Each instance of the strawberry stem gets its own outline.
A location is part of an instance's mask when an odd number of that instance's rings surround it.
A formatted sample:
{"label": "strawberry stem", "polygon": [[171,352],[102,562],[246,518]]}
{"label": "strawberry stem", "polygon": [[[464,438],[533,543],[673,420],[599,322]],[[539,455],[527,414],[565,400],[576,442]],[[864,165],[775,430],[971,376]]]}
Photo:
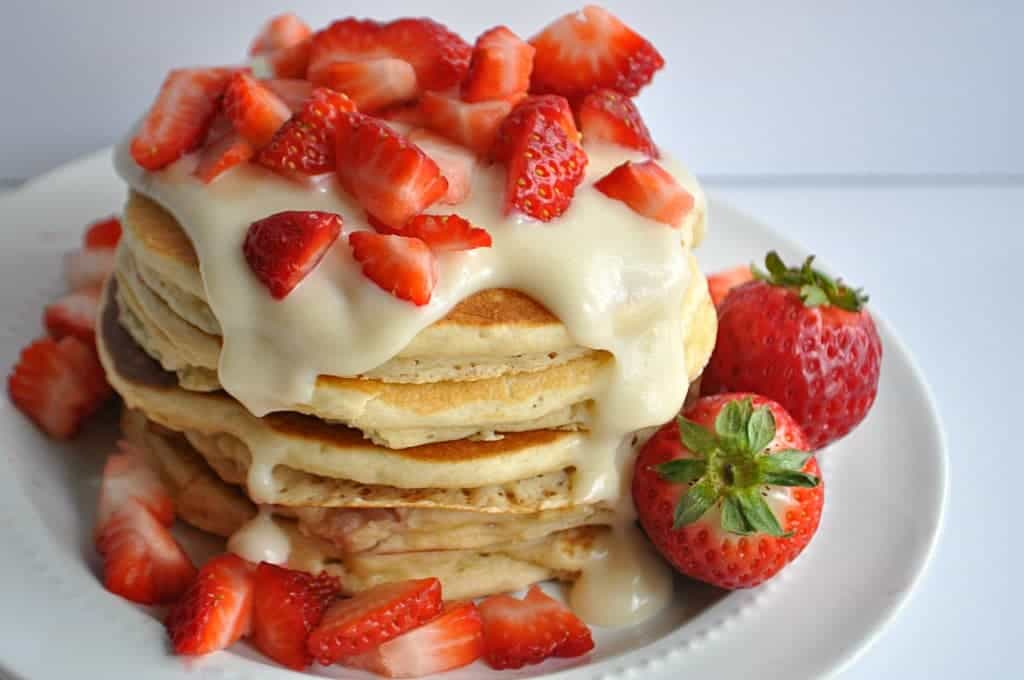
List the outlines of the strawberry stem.
{"label": "strawberry stem", "polygon": [[772,285],[791,289],[798,293],[805,306],[809,307],[826,306],[834,306],[849,312],[859,312],[870,298],[860,289],[848,287],[840,278],[834,279],[813,267],[814,255],[808,256],[799,268],[787,267],[776,251],[770,251],[765,258],[765,265],[767,272],[752,264],[751,269],[756,279],[764,281]]}

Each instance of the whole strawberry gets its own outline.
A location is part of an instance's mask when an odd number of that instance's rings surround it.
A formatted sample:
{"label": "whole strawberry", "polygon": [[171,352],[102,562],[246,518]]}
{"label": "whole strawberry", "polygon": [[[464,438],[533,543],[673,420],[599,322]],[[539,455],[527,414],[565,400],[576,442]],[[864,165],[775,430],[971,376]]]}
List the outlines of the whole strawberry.
{"label": "whole strawberry", "polygon": [[882,353],[881,343],[870,313],[864,307],[868,297],[813,268],[811,256],[798,268],[788,268],[774,251],[766,256],[767,273],[755,271],[756,281],[732,289],[718,307],[719,320],[717,344],[701,383],[705,394],[728,392],[754,392],[780,402],[802,427],[812,449],[817,450],[845,436],[867,416],[877,394]]}
{"label": "whole strawberry", "polygon": [[797,422],[776,402],[751,394],[726,394],[701,398],[680,418],[663,426],[642,448],[635,465],[632,493],[642,527],[662,555],[680,572],[698,580],[727,589],[753,587],[770,578],[800,554],[817,530],[824,501],[824,487],[819,478],[817,462],[807,450],[807,441]]}

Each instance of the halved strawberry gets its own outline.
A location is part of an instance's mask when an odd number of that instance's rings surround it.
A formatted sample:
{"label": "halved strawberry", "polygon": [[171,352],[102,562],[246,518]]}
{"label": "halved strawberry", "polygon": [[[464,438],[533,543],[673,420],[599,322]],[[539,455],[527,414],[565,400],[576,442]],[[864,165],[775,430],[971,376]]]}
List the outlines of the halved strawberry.
{"label": "halved strawberry", "polygon": [[318,71],[316,84],[347,94],[356,104],[360,111],[371,112],[398,103],[414,99],[417,93],[416,73],[410,64],[400,59],[382,58],[356,62],[337,62],[329,64]]}
{"label": "halved strawberry", "polygon": [[264,562],[258,565],[254,577],[254,594],[252,642],[260,651],[277,662],[294,669],[301,670],[309,666],[313,659],[307,648],[307,640],[310,633],[320,622],[329,603],[337,596],[340,589],[338,579],[325,573],[315,576]]}
{"label": "halved strawberry", "polygon": [[67,287],[71,290],[75,290],[100,286],[114,270],[114,250],[109,248],[89,248],[65,253],[63,260],[64,277]]}
{"label": "halved strawberry", "polygon": [[312,37],[295,45],[277,50],[264,56],[271,74],[276,78],[298,79],[306,77],[312,42]]}
{"label": "halved strawberry", "polygon": [[314,175],[334,170],[337,126],[341,115],[355,110],[355,104],[344,94],[325,88],[316,88],[300,113],[296,114],[278,130],[269,144],[257,154],[257,162],[284,175]]}
{"label": "halved strawberry", "polygon": [[168,613],[165,623],[175,652],[181,655],[200,655],[226,648],[250,631],[253,605],[253,581],[251,564],[233,554],[222,554],[203,565],[183,596],[173,606]]}
{"label": "halved strawberry", "polygon": [[99,305],[100,287],[92,287],[77,290],[62,297],[45,308],[43,318],[44,326],[51,337],[59,339],[70,335],[90,344],[95,342],[95,323]]}
{"label": "halved strawberry", "polygon": [[254,222],[250,225],[243,246],[245,258],[256,277],[267,287],[274,298],[283,299],[317,266],[341,232],[342,218],[337,214],[314,211],[284,211]]}
{"label": "halved strawberry", "polygon": [[403,236],[417,238],[422,241],[435,253],[460,251],[492,246],[492,240],[489,233],[485,230],[474,226],[467,220],[458,215],[444,215],[422,214],[413,217],[397,232]]}
{"label": "halved strawberry", "polygon": [[438,202],[450,205],[457,205],[469,197],[472,178],[476,165],[476,156],[470,151],[424,129],[417,129],[409,132],[408,139],[424,151],[438,166],[448,185],[447,192]]}
{"label": "halved strawberry", "polygon": [[606,10],[591,5],[559,18],[529,41],[536,49],[531,87],[531,91],[556,93],[571,98],[580,97],[600,88],[609,88],[634,97],[664,64],[663,58],[651,44]]}
{"label": "halved strawberry", "polygon": [[679,227],[683,219],[694,207],[694,197],[676,182],[672,176],[652,160],[639,163],[626,162],[612,170],[609,174],[596,182],[594,186],[600,191],[611,198],[624,202],[636,212],[646,217],[674,227]]}
{"label": "halved strawberry", "polygon": [[122,232],[122,227],[119,219],[116,215],[111,217],[98,221],[88,226],[83,238],[83,247],[87,249],[101,249],[108,248],[113,249],[118,245]]}
{"label": "halved strawberry", "polygon": [[291,47],[304,41],[312,35],[312,31],[306,23],[293,13],[285,13],[271,18],[264,26],[259,34],[252,43],[249,51],[250,55],[260,55]]}
{"label": "halved strawberry", "polygon": [[247,73],[239,72],[233,75],[226,88],[223,100],[223,111],[239,134],[257,148],[261,148],[269,142],[277,131],[291,116],[291,112],[287,105],[268,88]]}
{"label": "halved strawberry", "polygon": [[484,33],[478,38],[473,50],[468,73],[461,87],[462,98],[469,102],[499,99],[507,99],[521,93],[525,94],[529,88],[535,49],[505,26],[498,26]]}
{"label": "halved strawberry", "polygon": [[493,146],[490,150],[492,156],[495,160],[506,161],[513,155],[515,146],[519,143],[521,133],[530,127],[529,119],[539,115],[547,124],[557,125],[565,134],[567,138],[575,144],[580,143],[580,137],[569,102],[564,97],[556,95],[535,95],[524,98],[518,102],[500,127]]}
{"label": "halved strawberry", "polygon": [[482,628],[480,616],[473,602],[461,602],[447,605],[442,613],[435,619],[359,655],[343,658],[340,664],[365,670],[384,676],[399,678],[419,677],[443,672],[468,665],[480,657],[483,651]]}
{"label": "halved strawberry", "polygon": [[8,389],[12,402],[50,436],[61,439],[70,438],[77,432],[84,421],[104,403],[111,393],[103,368],[93,347],[72,336],[68,336],[57,341],[48,338],[38,339],[23,350],[8,379]]}
{"label": "halved strawberry", "polygon": [[312,95],[314,85],[307,80],[294,78],[271,78],[260,81],[261,83],[280,98],[293,113],[300,112]]}
{"label": "halved strawberry", "polygon": [[578,114],[583,135],[586,140],[599,140],[637,150],[653,158],[657,158],[659,154],[636,106],[631,99],[614,90],[600,89],[586,96],[580,106]]}
{"label": "halved strawberry", "polygon": [[348,119],[351,126],[345,135],[339,135],[337,150],[337,176],[341,186],[369,212],[387,224],[403,224],[411,217],[441,199],[447,192],[447,183],[436,163],[414,144],[382,122],[363,115],[351,114]]}
{"label": "halved strawberry", "polygon": [[[336,600],[326,611],[320,624],[308,637],[308,650],[319,663],[329,665],[343,658],[360,654],[425,623],[435,617],[442,610],[441,583],[435,578],[380,584],[358,594],[354,598]],[[382,238],[397,238],[372,235]]]}
{"label": "halved strawberry", "polygon": [[118,451],[109,455],[105,464],[100,489],[95,536],[97,540],[105,524],[118,510],[129,504],[135,504],[145,509],[162,525],[169,526],[173,523],[175,515],[173,500],[157,474],[146,462],[142,452],[135,446],[123,440],[118,442]]}
{"label": "halved strawberry", "polygon": [[253,144],[235,130],[230,130],[225,134],[209,143],[202,149],[194,175],[203,182],[209,184],[226,171],[253,158],[256,154],[256,150]]}
{"label": "halved strawberry", "polygon": [[494,669],[520,668],[525,665],[536,664],[552,656],[575,657],[589,652],[594,646],[589,628],[562,604],[546,595],[538,586],[533,585],[523,600],[506,595],[493,595],[480,603],[479,610],[483,625],[484,659]]}
{"label": "halved strawberry", "polygon": [[176,69],[168,74],[154,103],[144,120],[130,147],[131,155],[139,165],[148,170],[155,171],[165,167],[196,147],[203,141],[231,73],[228,69],[211,68],[207,69]]}
{"label": "halved strawberry", "polygon": [[349,241],[355,260],[361,264],[363,273],[381,288],[390,294],[418,305],[424,305],[428,303],[437,280],[437,263],[431,251],[422,240],[395,235],[374,233],[367,231],[357,231],[349,234]]}
{"label": "halved strawberry", "polygon": [[715,306],[718,307],[732,289],[754,279],[753,273],[749,265],[742,265],[708,275],[707,279],[710,296]]}
{"label": "halved strawberry", "polygon": [[424,126],[482,155],[490,151],[502,123],[512,110],[513,103],[502,100],[469,103],[434,92],[425,92],[419,102]]}

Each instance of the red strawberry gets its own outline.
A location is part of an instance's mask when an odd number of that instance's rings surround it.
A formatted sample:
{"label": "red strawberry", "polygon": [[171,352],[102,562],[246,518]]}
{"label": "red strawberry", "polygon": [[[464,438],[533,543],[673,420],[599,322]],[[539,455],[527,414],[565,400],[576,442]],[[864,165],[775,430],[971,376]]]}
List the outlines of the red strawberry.
{"label": "red strawberry", "polygon": [[219,177],[223,173],[239,164],[249,161],[255,155],[256,150],[252,143],[236,131],[231,130],[216,140],[206,145],[200,153],[199,162],[193,174],[203,182],[209,184]]}
{"label": "red strawberry", "polygon": [[818,468],[799,425],[778,403],[751,394],[728,394],[701,398],[676,421],[668,423],[643,447],[635,463],[632,493],[642,527],[661,554],[683,574],[719,587],[731,589],[755,586],[770,578],[800,554],[817,530],[825,495]]}
{"label": "red strawberry", "polygon": [[550,92],[573,98],[583,96],[599,88],[609,88],[634,97],[664,64],[663,58],[651,44],[603,8],[591,5],[577,12],[565,15],[548,26],[529,42],[536,48],[531,91]]}
{"label": "red strawberry", "polygon": [[494,145],[490,150],[493,158],[500,161],[507,161],[514,153],[514,147],[520,142],[518,133],[529,128],[529,119],[538,116],[551,125],[556,125],[563,130],[567,138],[576,144],[580,142],[580,136],[568,101],[563,97],[556,95],[529,96],[518,102],[508,117],[504,120]]}
{"label": "red strawberry", "polygon": [[375,112],[375,117],[384,120],[400,123],[414,127],[423,127],[427,125],[426,119],[418,103],[409,103],[407,104],[398,104]]}
{"label": "red strawberry", "polygon": [[421,306],[428,303],[437,280],[437,263],[428,246],[419,239],[387,234],[381,234],[365,231],[349,233],[349,241],[355,260],[361,264],[363,273],[381,288],[394,296]]}
{"label": "red strawberry", "polygon": [[121,222],[117,216],[112,216],[96,222],[88,226],[83,238],[83,247],[86,249],[93,249],[116,248],[119,242],[122,232]]}
{"label": "red strawberry", "polygon": [[754,278],[751,268],[745,264],[737,267],[711,274],[707,278],[709,292],[712,300],[716,307],[720,306],[722,302],[732,289],[750,281]]}
{"label": "red strawberry", "polygon": [[260,55],[291,47],[302,42],[311,36],[312,32],[308,25],[293,13],[284,13],[270,19],[253,42],[250,48],[250,55]]}
{"label": "red strawberry", "polygon": [[50,436],[60,439],[70,438],[78,431],[83,422],[103,404],[112,393],[94,348],[71,335],[57,341],[47,338],[37,340],[23,350],[18,361],[8,379],[8,389],[12,402]]}
{"label": "red strawberry", "polygon": [[254,577],[254,597],[252,642],[263,653],[279,663],[297,670],[302,670],[309,666],[313,660],[306,647],[308,635],[320,622],[327,606],[338,594],[340,587],[338,579],[325,573],[316,576],[263,562],[257,567]]}
{"label": "red strawberry", "polygon": [[481,619],[476,607],[471,601],[447,605],[437,618],[359,655],[343,658],[340,662],[346,666],[367,670],[382,676],[401,678],[418,677],[440,673],[471,664],[482,655],[483,648]]}
{"label": "red strawberry", "polygon": [[639,163],[627,161],[596,182],[594,186],[600,191],[609,197],[623,202],[640,215],[676,228],[680,227],[685,216],[694,208],[694,197],[676,182],[676,180],[653,160]]}
{"label": "red strawberry", "polygon": [[417,93],[416,73],[410,64],[400,59],[383,58],[356,62],[337,62],[326,65],[318,72],[316,84],[344,93],[354,101],[360,111],[371,112],[397,103],[414,99]]}
{"label": "red strawberry", "polygon": [[174,503],[156,472],[148,466],[140,449],[125,441],[119,441],[118,445],[119,451],[110,455],[105,463],[98,504],[96,538],[98,539],[109,519],[122,508],[132,504],[145,509],[162,525],[169,526],[174,522]]}
{"label": "red strawberry", "polygon": [[393,130],[384,123],[362,115],[351,115],[348,120],[351,126],[347,133],[339,137],[337,149],[337,177],[342,187],[370,213],[387,224],[402,224],[442,198],[447,192],[447,182],[441,174],[437,164],[406,138]]}
{"label": "red strawberry", "polygon": [[717,344],[704,375],[704,389],[710,393],[722,391],[755,391],[781,403],[803,428],[812,449],[817,450],[845,436],[866,417],[877,395],[882,353],[881,342],[861,291],[856,290],[813,269],[811,257],[799,268],[788,268],[774,251],[766,257],[767,274],[758,274],[758,281],[733,290],[719,306],[719,326]]}
{"label": "red strawberry", "polygon": [[438,166],[448,185],[446,194],[438,202],[450,205],[457,205],[469,197],[471,185],[471,179],[476,166],[476,158],[473,153],[437,135],[422,129],[416,129],[408,133],[407,138],[427,154]]}
{"label": "red strawberry", "polygon": [[336,214],[313,211],[284,211],[255,222],[250,225],[243,247],[245,258],[256,277],[267,287],[274,298],[283,299],[317,266],[341,232],[342,218]]}
{"label": "red strawberry", "polygon": [[316,175],[334,170],[337,126],[342,115],[355,110],[355,104],[345,95],[326,88],[316,88],[300,113],[296,114],[278,130],[269,144],[258,153],[257,162],[284,175]]}
{"label": "red strawberry", "polygon": [[467,220],[457,215],[444,215],[422,214],[412,218],[396,233],[421,240],[435,253],[460,251],[492,246],[490,234],[485,230],[474,226]]}
{"label": "red strawberry", "polygon": [[131,155],[140,166],[151,171],[156,171],[170,164],[199,145],[205,137],[231,73],[225,69],[180,69],[171,71],[164,82],[155,102],[145,118],[131,144]]}
{"label": "red strawberry", "polygon": [[312,44],[312,37],[293,46],[277,50],[265,56],[270,72],[275,78],[284,79],[300,79],[306,77]]}
{"label": "red strawberry", "polygon": [[653,158],[659,158],[658,151],[644,122],[636,106],[631,99],[614,90],[600,88],[585,97],[579,109],[580,126],[585,139],[603,141],[637,150]]}
{"label": "red strawberry", "polygon": [[45,308],[43,319],[44,326],[51,337],[58,339],[71,335],[89,344],[95,343],[95,322],[99,305],[100,291],[98,287],[80,289],[64,296]]}
{"label": "red strawberry", "polygon": [[420,101],[420,111],[423,125],[457,143],[468,148],[481,155],[488,153],[492,147],[500,126],[513,108],[513,104],[508,101],[500,100],[470,103],[434,92],[425,92]]}
{"label": "red strawberry", "polygon": [[498,26],[489,30],[479,37],[473,50],[468,73],[461,86],[462,98],[469,102],[510,98],[520,94],[525,94],[529,88],[535,49],[505,26]]}
{"label": "red strawberry", "polygon": [[329,665],[343,658],[360,654],[425,623],[437,615],[442,607],[440,582],[435,578],[381,584],[364,591],[352,598],[335,601],[324,614],[322,621],[309,637],[307,647],[318,663]]}
{"label": "red strawberry", "polygon": [[313,89],[313,84],[306,80],[294,78],[273,78],[262,80],[262,84],[280,98],[293,113],[299,113],[311,97]]}
{"label": "red strawberry", "polygon": [[165,622],[175,653],[182,655],[202,655],[226,648],[250,631],[253,605],[253,578],[251,565],[235,554],[222,554],[206,563],[183,595],[169,611]]}
{"label": "red strawberry", "polygon": [[226,88],[223,101],[223,111],[240,135],[257,148],[261,148],[270,142],[276,132],[292,116],[288,106],[273,92],[251,76],[242,71],[233,75]]}
{"label": "red strawberry", "polygon": [[546,594],[534,584],[522,600],[506,595],[493,595],[480,603],[479,609],[483,624],[484,659],[493,669],[513,669],[539,663],[552,656],[575,657],[589,652],[594,646],[589,628],[566,607]]}
{"label": "red strawberry", "polygon": [[101,286],[113,271],[114,265],[114,250],[109,248],[90,248],[66,253],[63,260],[64,277],[67,287],[71,290]]}

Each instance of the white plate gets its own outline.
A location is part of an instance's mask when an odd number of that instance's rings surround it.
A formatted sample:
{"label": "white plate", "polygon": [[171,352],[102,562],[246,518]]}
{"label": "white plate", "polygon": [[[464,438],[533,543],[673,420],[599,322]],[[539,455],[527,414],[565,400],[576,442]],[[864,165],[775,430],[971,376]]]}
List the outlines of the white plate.
{"label": "white plate", "polygon": [[[873,413],[854,434],[819,456],[828,492],[820,531],[803,555],[771,582],[757,589],[727,594],[680,580],[674,605],[647,625],[616,631],[597,631],[597,648],[587,661],[555,661],[523,671],[492,674],[499,678],[557,677],[565,680],[643,678],[715,677],[721,680],[751,677],[819,678],[838,671],[864,649],[905,601],[929,558],[939,533],[946,488],[947,463],[943,434],[931,396],[911,357],[883,320],[875,318],[885,347],[881,386]],[[269,663],[245,644],[189,663],[170,655],[157,615],[106,593],[99,583],[91,535],[99,471],[116,433],[114,408],[107,415],[107,424],[90,428],[85,440],[62,446],[43,438],[5,399],[0,399],[0,431],[4,436],[4,471],[0,481],[0,670],[30,679],[101,678],[123,680],[279,678],[298,675]],[[61,293],[60,255],[79,244],[83,223],[119,210],[124,193],[105,150],[44,176],[0,201],[0,278],[0,366],[13,366],[20,348],[39,332],[42,305]],[[706,271],[759,258],[770,247],[795,260],[807,253],[776,232],[712,200],[710,237],[699,253]],[[213,550],[212,541],[185,527],[178,533],[196,550]],[[451,680],[491,676],[481,665],[443,676]],[[331,677],[370,677],[340,669],[315,669]]]}

